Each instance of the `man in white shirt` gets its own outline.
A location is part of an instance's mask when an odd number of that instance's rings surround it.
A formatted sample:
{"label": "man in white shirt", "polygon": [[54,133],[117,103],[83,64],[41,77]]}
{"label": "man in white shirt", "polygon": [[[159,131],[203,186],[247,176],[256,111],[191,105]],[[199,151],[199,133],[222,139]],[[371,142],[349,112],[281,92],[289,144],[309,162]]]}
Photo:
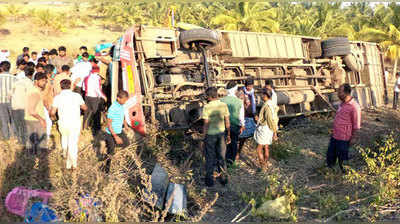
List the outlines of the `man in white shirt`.
{"label": "man in white shirt", "polygon": [[80,134],[81,127],[80,116],[80,109],[87,110],[87,107],[84,102],[82,96],[77,93],[74,93],[71,89],[71,81],[64,78],[60,83],[62,90],[59,95],[55,96],[52,107],[51,111],[51,115],[54,117],[57,111],[58,113],[59,121],[58,122],[59,130],[61,134],[61,143],[63,151],[63,157],[66,158],[66,169],[72,169],[77,168],[78,147],[78,143]]}
{"label": "man in white shirt", "polygon": [[102,92],[101,78],[98,74],[100,68],[93,62],[93,67],[91,73],[84,79],[82,88],[85,92],[85,102],[88,106],[88,110],[84,112],[83,123],[83,129],[88,129],[90,125],[95,135],[101,128],[101,123],[100,125],[101,120],[100,111],[102,100],[107,101],[106,95]]}
{"label": "man in white shirt", "polygon": [[396,75],[396,79],[394,89],[393,105],[393,109],[396,110],[397,110],[398,98],[399,98],[400,88],[400,72],[397,72]]}
{"label": "man in white shirt", "polygon": [[273,104],[276,106],[277,106],[277,97],[276,93],[273,88],[273,81],[270,79],[269,79],[265,81],[265,88],[271,90],[272,92],[272,99],[271,99]]}
{"label": "man in white shirt", "polygon": [[82,61],[78,63],[71,68],[71,74],[72,72],[71,78],[73,83],[72,85],[74,92],[78,93],[82,95],[82,87],[83,81],[90,73],[92,69],[92,64],[88,61],[89,57],[89,55],[86,51],[82,56]]}

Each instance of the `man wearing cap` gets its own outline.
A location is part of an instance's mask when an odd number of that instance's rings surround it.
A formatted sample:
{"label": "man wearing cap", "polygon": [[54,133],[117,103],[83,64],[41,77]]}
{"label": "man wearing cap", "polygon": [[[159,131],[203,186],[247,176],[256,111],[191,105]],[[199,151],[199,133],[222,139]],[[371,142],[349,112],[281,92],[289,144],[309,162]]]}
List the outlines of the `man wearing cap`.
{"label": "man wearing cap", "polygon": [[85,92],[85,102],[89,109],[85,111],[83,119],[83,129],[88,129],[90,125],[94,133],[101,129],[100,121],[101,117],[99,111],[102,97],[106,102],[107,100],[106,95],[102,92],[101,79],[99,75],[98,76],[99,71],[99,67],[92,61],[92,70],[88,76],[84,79],[83,84],[83,89]]}

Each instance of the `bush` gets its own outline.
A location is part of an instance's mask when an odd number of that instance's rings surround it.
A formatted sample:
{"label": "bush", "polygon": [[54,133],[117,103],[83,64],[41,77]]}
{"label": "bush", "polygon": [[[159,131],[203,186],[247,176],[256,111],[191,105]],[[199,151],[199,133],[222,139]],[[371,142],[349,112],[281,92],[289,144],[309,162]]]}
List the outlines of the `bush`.
{"label": "bush", "polygon": [[270,147],[270,156],[276,160],[286,160],[293,156],[297,155],[299,152],[299,148],[294,145],[293,144],[293,143],[289,141],[277,140],[279,141],[274,141]]}
{"label": "bush", "polygon": [[355,186],[356,191],[355,194],[363,195],[367,195],[368,202],[360,207],[360,211],[364,212],[363,216],[369,220],[373,221],[382,215],[381,209],[396,205],[400,205],[399,197],[400,199],[400,148],[394,135],[392,134],[380,138],[379,137],[374,147],[366,148],[358,147],[357,149],[361,156],[362,161],[365,165],[360,170],[350,169],[349,173],[344,177],[345,181]]}
{"label": "bush", "polygon": [[39,29],[43,30],[43,31],[47,36],[51,32],[65,32],[67,27],[66,25],[67,23],[66,24],[67,17],[66,19],[66,14],[59,14],[52,12],[48,9],[44,10],[37,10],[34,15],[34,19],[35,23],[39,26]]}

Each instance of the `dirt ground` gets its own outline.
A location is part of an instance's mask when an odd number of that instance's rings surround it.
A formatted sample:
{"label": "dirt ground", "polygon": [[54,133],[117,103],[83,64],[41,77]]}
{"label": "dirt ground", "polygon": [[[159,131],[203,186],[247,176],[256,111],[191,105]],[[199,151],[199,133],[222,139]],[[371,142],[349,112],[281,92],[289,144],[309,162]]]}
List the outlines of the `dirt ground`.
{"label": "dirt ground", "polygon": [[[343,182],[339,171],[333,175],[325,172],[325,157],[330,137],[329,133],[333,119],[328,115],[323,115],[304,119],[301,124],[290,127],[285,130],[281,130],[279,141],[291,142],[298,149],[298,154],[283,160],[277,160],[277,158],[273,158],[273,167],[266,171],[260,171],[257,166],[256,154],[254,144],[248,143],[235,170],[231,171],[231,181],[227,187],[218,186],[208,190],[209,201],[213,198],[214,194],[217,193],[221,196],[213,207],[211,212],[206,215],[203,221],[229,222],[245,208],[247,203],[242,200],[243,194],[260,193],[265,192],[269,188],[268,176],[278,175],[288,177],[290,183],[293,184],[295,194],[299,197],[296,203],[298,208],[309,208],[308,210],[298,209],[297,214],[297,221],[317,221],[323,218],[327,218],[337,212],[333,211],[322,214],[309,210],[316,209],[322,211],[321,204],[314,195],[323,196],[332,193],[339,197],[344,197],[349,195],[352,199],[357,200],[358,195],[351,195],[351,192],[346,192],[347,185]],[[359,140],[356,145],[366,147],[370,146],[376,139],[376,138],[399,130],[400,118],[400,113],[387,108],[381,109],[363,111],[362,115],[363,119],[362,124],[362,128],[359,134]],[[362,165],[357,162],[357,154],[354,149],[350,151],[350,157],[349,166],[353,167]],[[241,221],[274,221],[270,219],[265,219],[249,216]],[[273,154],[273,148],[270,153]]]}

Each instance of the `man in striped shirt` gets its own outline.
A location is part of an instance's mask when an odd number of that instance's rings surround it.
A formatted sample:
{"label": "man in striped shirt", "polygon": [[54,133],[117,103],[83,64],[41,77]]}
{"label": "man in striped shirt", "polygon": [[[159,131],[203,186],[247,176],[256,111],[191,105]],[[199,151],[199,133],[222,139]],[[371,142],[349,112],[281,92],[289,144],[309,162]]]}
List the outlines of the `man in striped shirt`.
{"label": "man in striped shirt", "polygon": [[2,134],[4,140],[9,140],[12,134],[12,130],[15,134],[16,132],[15,125],[12,119],[11,97],[14,84],[17,80],[16,76],[12,76],[9,72],[11,65],[8,61],[2,61],[0,65],[2,72],[0,75],[0,122]]}

